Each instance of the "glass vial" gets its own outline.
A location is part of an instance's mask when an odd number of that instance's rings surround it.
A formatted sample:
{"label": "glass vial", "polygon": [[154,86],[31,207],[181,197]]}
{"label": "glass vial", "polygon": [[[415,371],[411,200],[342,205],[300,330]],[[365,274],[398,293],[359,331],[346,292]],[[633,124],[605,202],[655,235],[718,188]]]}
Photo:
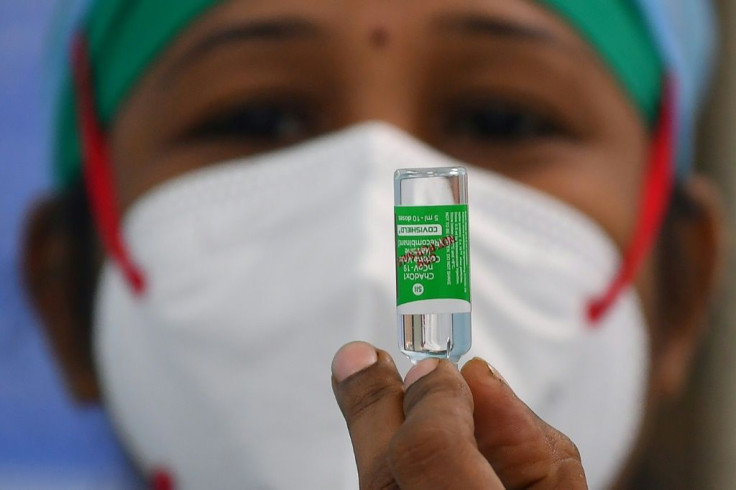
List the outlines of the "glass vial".
{"label": "glass vial", "polygon": [[471,348],[471,319],[467,171],[461,167],[401,169],[394,174],[398,336],[400,349],[415,363],[428,358],[444,358],[456,363]]}

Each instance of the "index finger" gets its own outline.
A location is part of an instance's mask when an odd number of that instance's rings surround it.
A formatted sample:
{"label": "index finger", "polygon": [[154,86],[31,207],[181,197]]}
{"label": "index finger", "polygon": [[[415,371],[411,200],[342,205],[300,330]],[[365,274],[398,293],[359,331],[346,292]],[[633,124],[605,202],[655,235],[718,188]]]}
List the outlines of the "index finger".
{"label": "index finger", "polygon": [[407,390],[404,397],[405,422],[397,432],[389,449],[389,466],[400,488],[407,490],[452,488],[473,489],[502,489],[503,486],[491,467],[479,451],[474,436],[473,401],[470,389],[455,366],[447,361],[428,360],[420,363],[411,370],[407,376]]}

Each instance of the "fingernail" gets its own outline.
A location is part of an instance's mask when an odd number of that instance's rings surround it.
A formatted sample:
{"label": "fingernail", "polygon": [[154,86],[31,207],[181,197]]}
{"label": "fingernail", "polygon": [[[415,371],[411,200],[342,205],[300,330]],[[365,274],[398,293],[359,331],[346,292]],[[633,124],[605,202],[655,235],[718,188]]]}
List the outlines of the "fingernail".
{"label": "fingernail", "polygon": [[377,362],[378,358],[376,349],[370,344],[363,342],[352,342],[342,347],[336,354],[333,360],[331,368],[333,377],[339,383],[351,376],[373,365]]}
{"label": "fingernail", "polygon": [[505,379],[496,368],[492,365],[490,363],[486,362],[486,364],[492,376],[499,380],[500,381],[504,384],[508,386],[508,382]]}
{"label": "fingernail", "polygon": [[439,360],[435,359],[428,359],[420,362],[411,368],[409,372],[407,373],[404,384],[404,388],[407,389],[417,381],[425,376],[435,370],[439,363]]}
{"label": "fingernail", "polygon": [[488,368],[491,375],[495,378],[507,385],[508,385],[507,381],[505,379],[495,367],[483,359],[478,357],[476,357],[472,360],[477,361],[479,361],[485,364]]}
{"label": "fingernail", "polygon": [[509,385],[508,384],[503,376],[489,363],[487,363],[487,365],[492,375],[493,376],[498,379],[505,384]]}

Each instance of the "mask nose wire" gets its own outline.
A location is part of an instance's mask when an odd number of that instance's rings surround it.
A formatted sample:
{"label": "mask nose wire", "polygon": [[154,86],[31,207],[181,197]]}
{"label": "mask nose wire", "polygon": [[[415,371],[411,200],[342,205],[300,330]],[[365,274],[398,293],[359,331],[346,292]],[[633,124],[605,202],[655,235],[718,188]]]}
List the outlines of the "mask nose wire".
{"label": "mask nose wire", "polygon": [[590,327],[595,327],[615,303],[624,290],[635,280],[644,261],[653,248],[660,234],[671,199],[674,183],[674,150],[676,125],[675,82],[670,78],[663,82],[663,95],[657,127],[652,144],[649,163],[640,195],[640,212],[633,237],[624,254],[622,264],[606,290],[598,297],[592,298],[586,306],[586,312]]}
{"label": "mask nose wire", "polygon": [[119,202],[110,167],[109,151],[106,139],[100,127],[95,106],[91,69],[87,43],[83,35],[78,34],[74,41],[72,55],[73,82],[75,87],[77,119],[83,163],[83,172],[84,182],[94,220],[105,250],[113,259],[122,272],[133,292],[139,297],[145,290],[145,277],[137,265],[132,260],[121,233]]}

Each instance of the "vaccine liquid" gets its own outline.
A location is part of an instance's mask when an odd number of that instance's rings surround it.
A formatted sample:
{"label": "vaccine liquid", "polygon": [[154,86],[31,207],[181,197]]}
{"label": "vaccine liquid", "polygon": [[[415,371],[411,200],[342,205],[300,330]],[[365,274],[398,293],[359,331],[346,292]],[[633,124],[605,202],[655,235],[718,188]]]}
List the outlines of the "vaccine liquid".
{"label": "vaccine liquid", "polygon": [[398,336],[400,349],[415,363],[427,358],[444,358],[456,363],[471,347],[471,318],[467,173],[463,167],[448,167],[444,168],[401,169],[394,174]]}

